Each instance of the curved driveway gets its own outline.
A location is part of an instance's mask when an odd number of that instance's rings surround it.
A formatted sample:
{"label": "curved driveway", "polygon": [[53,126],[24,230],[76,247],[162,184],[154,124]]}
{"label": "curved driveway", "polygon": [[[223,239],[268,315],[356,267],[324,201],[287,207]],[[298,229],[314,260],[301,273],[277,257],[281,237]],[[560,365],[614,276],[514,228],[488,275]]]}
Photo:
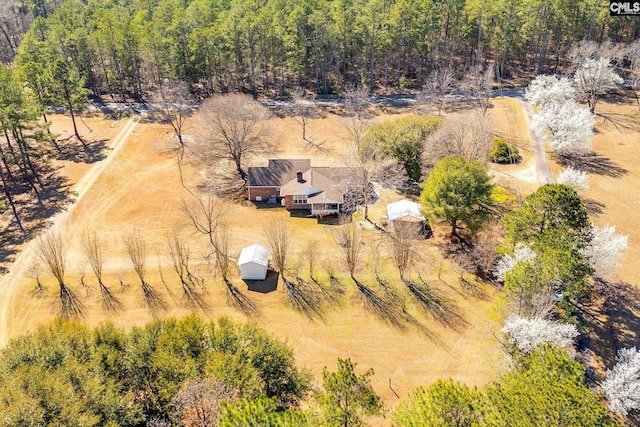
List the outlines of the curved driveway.
{"label": "curved driveway", "polygon": [[516,100],[522,108],[530,138],[534,155],[535,167],[536,174],[538,181],[541,185],[554,182],[549,160],[548,156],[546,152],[544,142],[531,130],[531,123],[533,112],[531,105],[523,99],[523,90],[502,90],[502,96],[511,98]]}

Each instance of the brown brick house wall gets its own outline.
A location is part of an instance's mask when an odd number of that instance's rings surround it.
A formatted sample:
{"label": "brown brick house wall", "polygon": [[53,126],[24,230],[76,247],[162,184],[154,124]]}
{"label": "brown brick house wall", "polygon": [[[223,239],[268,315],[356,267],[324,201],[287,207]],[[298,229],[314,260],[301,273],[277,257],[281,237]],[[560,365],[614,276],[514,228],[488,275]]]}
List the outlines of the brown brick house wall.
{"label": "brown brick house wall", "polygon": [[248,187],[248,199],[251,201],[255,201],[257,196],[261,197],[262,201],[267,201],[272,194],[278,196],[279,194],[277,187]]}
{"label": "brown brick house wall", "polygon": [[309,204],[294,204],[293,201],[293,196],[291,195],[287,195],[284,197],[285,203],[285,208],[288,209],[311,209],[311,205]]}

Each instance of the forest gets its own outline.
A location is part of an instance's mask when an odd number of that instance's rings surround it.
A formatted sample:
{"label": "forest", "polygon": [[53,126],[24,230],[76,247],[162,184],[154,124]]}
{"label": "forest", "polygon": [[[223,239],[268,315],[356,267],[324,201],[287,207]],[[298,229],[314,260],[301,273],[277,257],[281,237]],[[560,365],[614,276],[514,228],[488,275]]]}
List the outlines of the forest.
{"label": "forest", "polygon": [[56,0],[3,0],[0,16],[0,60],[6,64],[14,63],[31,89],[37,93],[53,77],[56,60],[62,61],[69,71],[69,78],[85,85],[94,99],[117,100],[143,99],[148,90],[159,87],[166,78],[185,82],[192,92],[204,97],[217,93],[242,91],[255,95],[282,96],[300,87],[318,93],[336,93],[355,86],[377,89],[420,88],[434,70],[449,69],[461,77],[472,69],[491,69],[497,81],[557,71],[570,63],[569,53],[572,46],[582,40],[627,44],[638,38],[640,23],[634,17],[610,16],[607,6],[597,1],[481,0],[307,0],[294,2],[283,0],[185,0],[129,1],[97,0],[60,2]]}

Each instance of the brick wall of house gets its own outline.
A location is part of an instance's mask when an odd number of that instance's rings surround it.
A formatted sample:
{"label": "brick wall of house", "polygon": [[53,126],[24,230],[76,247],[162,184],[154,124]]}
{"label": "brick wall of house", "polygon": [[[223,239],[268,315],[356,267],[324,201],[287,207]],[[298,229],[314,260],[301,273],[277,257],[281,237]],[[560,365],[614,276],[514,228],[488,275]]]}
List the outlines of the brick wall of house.
{"label": "brick wall of house", "polygon": [[311,205],[309,204],[294,204],[293,201],[293,197],[292,195],[288,195],[284,197],[285,203],[285,208],[288,209],[311,209]]}
{"label": "brick wall of house", "polygon": [[279,195],[279,190],[275,187],[248,187],[248,199],[251,201],[255,201],[257,196],[260,196],[262,201],[268,201],[270,195]]}

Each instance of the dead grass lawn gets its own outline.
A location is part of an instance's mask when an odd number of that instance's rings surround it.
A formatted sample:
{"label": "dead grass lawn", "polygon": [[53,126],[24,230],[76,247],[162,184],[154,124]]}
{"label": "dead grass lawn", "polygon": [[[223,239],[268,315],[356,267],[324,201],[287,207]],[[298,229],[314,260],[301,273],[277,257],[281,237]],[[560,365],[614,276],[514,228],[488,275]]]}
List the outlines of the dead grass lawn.
{"label": "dead grass lawn", "polygon": [[[90,190],[74,208],[65,233],[69,244],[67,282],[80,295],[87,310],[86,323],[95,324],[108,319],[126,328],[152,319],[141,300],[140,291],[124,251],[122,237],[137,229],[149,243],[147,262],[148,280],[169,301],[170,309],[165,315],[182,315],[190,311],[181,306],[177,277],[171,270],[165,240],[175,230],[181,230],[188,238],[197,272],[206,278],[210,317],[225,315],[238,319],[246,318],[228,305],[222,282],[213,277],[203,255],[207,253],[206,238],[195,233],[187,223],[182,206],[189,195],[181,188],[168,125],[140,123],[109,167],[104,170]],[[424,260],[420,268],[424,278],[454,302],[466,325],[458,332],[441,325],[415,307],[404,290],[399,293],[407,298],[407,309],[429,332],[430,338],[415,329],[398,330],[389,326],[364,309],[355,296],[355,286],[341,274],[346,291],[339,305],[327,308],[325,319],[305,317],[287,305],[282,289],[269,294],[249,293],[250,298],[260,306],[262,316],[253,320],[280,338],[286,339],[294,349],[298,363],[311,369],[318,381],[323,367],[334,368],[337,357],[351,357],[363,368],[374,367],[373,385],[389,406],[398,402],[389,385],[402,397],[418,385],[427,385],[440,378],[453,378],[471,385],[482,384],[494,377],[500,364],[500,348],[492,333],[498,327],[493,311],[494,289],[479,284],[483,297],[473,296],[460,287],[449,263],[443,262],[436,246],[438,238],[421,242],[419,248]],[[330,114],[309,124],[308,135],[328,149],[328,153],[318,153],[302,143],[299,125],[289,118],[274,119],[280,157],[312,157],[314,165],[344,165],[344,137],[340,116]],[[40,298],[30,295],[36,280],[26,275],[12,298],[11,335],[16,336],[54,318],[55,283],[49,276],[42,275],[48,291]],[[246,244],[266,242],[264,231],[275,218],[291,216],[283,209],[257,209],[253,204],[229,205],[225,219],[232,233],[231,252],[235,257]],[[126,306],[126,312],[110,317],[100,309],[98,289],[90,269],[80,251],[79,238],[88,231],[96,231],[106,248],[105,281]],[[289,264],[294,265],[304,244],[311,239],[316,240],[321,257],[316,275],[326,277],[320,266],[327,260],[335,264],[339,273],[344,273],[331,225],[319,225],[315,219],[290,217],[294,245]],[[401,290],[401,284],[388,258],[389,250],[376,230],[364,230],[363,262],[357,277],[376,290],[373,264],[379,265],[382,276]],[[102,138],[111,138],[118,132],[120,123],[90,119],[94,134]],[[401,198],[392,192],[384,192],[381,199],[370,209],[373,220],[385,215],[385,203]],[[76,181],[87,169],[87,165],[65,162],[63,173]],[[200,176],[200,170],[185,168],[186,181],[194,188]],[[87,289],[80,286],[81,271],[86,272]],[[232,281],[244,291],[246,287],[236,275]],[[64,126],[66,120],[55,116],[55,127]],[[162,275],[169,288],[162,284],[158,264],[162,266]]]}

